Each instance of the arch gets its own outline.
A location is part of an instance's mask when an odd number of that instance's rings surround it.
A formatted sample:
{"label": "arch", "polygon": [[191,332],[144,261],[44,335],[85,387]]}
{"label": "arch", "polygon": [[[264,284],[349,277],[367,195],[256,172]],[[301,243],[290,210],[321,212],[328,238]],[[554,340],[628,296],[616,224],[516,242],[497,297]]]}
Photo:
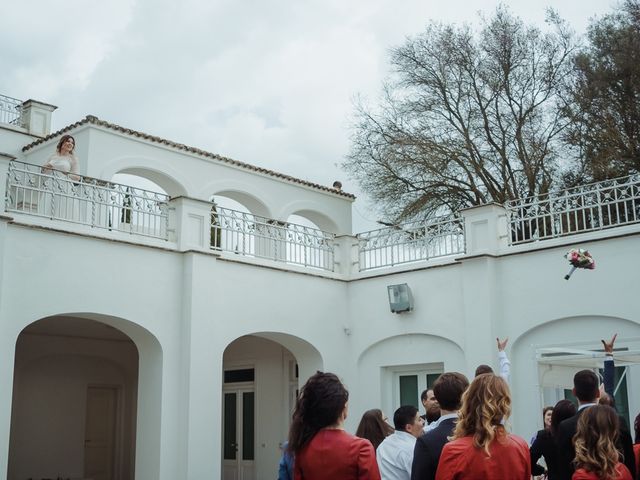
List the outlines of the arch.
{"label": "arch", "polygon": [[[599,342],[600,338],[610,338],[615,323],[618,328],[622,327],[622,331],[617,331],[621,340],[625,336],[624,332],[628,332],[627,337],[632,337],[640,335],[640,324],[632,320],[610,315],[573,315],[568,317],[558,317],[543,321],[532,327],[525,330],[517,336],[513,342],[513,350],[520,350],[527,345],[521,345],[532,341],[537,342],[533,345],[545,345],[549,346],[562,345],[567,345],[566,341],[559,341],[559,339],[571,339],[571,343],[578,343],[591,342],[594,338]],[[558,329],[555,333],[570,332],[569,336],[564,335],[552,336],[548,334],[548,329]]]}
{"label": "arch", "polygon": [[[398,377],[408,370],[412,372],[425,371],[429,373],[440,373],[444,371],[454,371],[465,372],[465,355],[459,344],[452,340],[439,335],[419,332],[413,332],[401,335],[396,335],[381,339],[369,345],[361,351],[357,358],[354,389],[357,394],[350,403],[352,412],[363,412],[372,408],[380,408],[389,416],[399,405],[393,397],[398,389]],[[418,400],[419,390],[416,394],[416,403]]]}
{"label": "arch", "polygon": [[304,200],[295,200],[282,207],[278,213],[278,218],[286,219],[291,215],[298,215],[306,218],[318,226],[321,230],[333,233],[343,233],[338,226],[339,222],[334,220],[331,209],[327,208],[328,205]]}
{"label": "arch", "polygon": [[[118,405],[117,420],[120,430],[120,466],[123,472],[134,472],[144,478],[157,478],[160,471],[160,452],[162,397],[162,348],[157,338],[142,326],[126,319],[97,313],[74,313],[46,316],[23,327],[15,339],[14,402],[11,424],[11,441],[9,470],[22,477],[26,467],[32,472],[29,477],[51,476],[51,470],[46,470],[47,466],[55,465],[54,471],[83,472],[85,396],[90,385],[101,387],[111,385]],[[64,397],[73,401],[67,405],[66,418],[58,418],[59,427],[66,423],[66,434],[55,443],[66,451],[66,457],[43,458],[43,462],[24,462],[17,445],[26,444],[19,438],[26,436],[32,438],[28,431],[39,426],[29,422],[39,417],[32,412],[41,412],[38,406],[47,396],[46,391],[55,392],[55,398]],[[29,401],[20,402],[23,397]],[[56,416],[63,417],[59,411]],[[46,424],[55,426],[56,422]],[[62,461],[65,468],[60,467]]]}
{"label": "arch", "polygon": [[286,348],[296,357],[299,367],[299,378],[305,380],[319,370],[323,370],[324,361],[321,354],[312,344],[301,338],[288,334],[276,332],[257,332],[252,335],[273,341],[282,345]]}
{"label": "arch", "polygon": [[[226,345],[223,354],[223,368],[225,376],[222,386],[222,414],[223,436],[222,440],[223,470],[221,477],[225,478],[225,468],[252,469],[254,473],[268,471],[279,459],[279,445],[286,437],[298,390],[310,375],[322,368],[322,357],[316,348],[308,342],[298,337],[280,332],[263,331],[237,337]],[[245,430],[247,418],[260,418],[260,427],[257,431]],[[237,457],[233,451],[233,446],[239,449]],[[239,462],[239,457],[251,462]],[[246,433],[241,442],[238,437]],[[245,456],[248,451],[255,454]]]}
{"label": "arch", "polygon": [[300,337],[282,332],[270,331],[262,331],[258,332],[251,332],[235,338],[229,341],[223,350],[226,351],[229,346],[243,338],[253,336],[265,339],[281,345],[294,355],[299,366],[299,377],[303,382],[317,371],[323,369],[324,361],[320,353],[317,348],[306,340]]}
{"label": "arch", "polygon": [[137,156],[125,156],[109,160],[103,167],[98,177],[104,179],[111,179],[116,173],[122,173],[134,175],[146,178],[157,184],[171,197],[186,196],[190,195],[190,183],[184,174],[180,171],[174,168],[171,164],[164,162],[160,163],[157,158]]}
{"label": "arch", "polygon": [[420,343],[433,339],[444,342],[444,344],[452,344],[455,348],[457,352],[463,355],[464,353],[462,346],[457,342],[451,339],[434,333],[416,332],[408,332],[408,333],[386,337],[372,343],[362,350],[358,357],[357,362],[359,365],[363,358],[373,350],[380,348],[384,345],[399,342],[403,344],[403,348],[406,348],[407,342],[411,342],[412,339]]}
{"label": "arch", "polygon": [[215,196],[221,196],[229,198],[245,206],[251,214],[267,218],[272,218],[272,214],[270,208],[256,195],[252,193],[248,193],[257,190],[249,185],[242,185],[243,189],[238,185],[231,186],[229,185],[218,185],[218,187],[211,190],[207,198],[211,198]]}
{"label": "arch", "polygon": [[[548,319],[531,328],[525,330],[514,340],[511,351],[512,370],[511,381],[513,394],[514,412],[542,412],[544,400],[544,385],[550,382],[560,387],[571,388],[574,373],[586,367],[581,367],[544,365],[538,362],[537,354],[542,347],[560,347],[570,349],[602,349],[600,338],[610,338],[613,333],[618,333],[617,346],[632,345],[631,349],[637,349],[640,345],[640,324],[629,319],[608,315],[581,315]],[[521,435],[529,435],[542,426],[542,415],[515,415],[513,419],[514,431]],[[636,399],[638,403],[634,408],[640,408],[640,399]],[[631,379],[636,382],[640,379]]]}

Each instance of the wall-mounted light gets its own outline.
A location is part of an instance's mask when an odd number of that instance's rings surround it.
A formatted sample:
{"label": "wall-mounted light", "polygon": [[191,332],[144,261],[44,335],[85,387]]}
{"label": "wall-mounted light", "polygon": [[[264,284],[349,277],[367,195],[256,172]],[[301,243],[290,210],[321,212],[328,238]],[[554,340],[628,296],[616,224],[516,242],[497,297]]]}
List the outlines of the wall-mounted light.
{"label": "wall-mounted light", "polygon": [[396,313],[407,312],[413,310],[413,299],[409,285],[405,283],[403,284],[391,285],[387,286],[389,301],[391,312]]}

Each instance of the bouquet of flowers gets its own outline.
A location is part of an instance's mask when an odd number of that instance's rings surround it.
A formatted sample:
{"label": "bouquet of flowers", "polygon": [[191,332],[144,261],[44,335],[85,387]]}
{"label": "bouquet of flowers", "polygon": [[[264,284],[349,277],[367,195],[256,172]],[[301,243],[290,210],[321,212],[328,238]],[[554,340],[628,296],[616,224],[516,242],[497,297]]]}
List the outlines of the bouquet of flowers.
{"label": "bouquet of flowers", "polygon": [[564,277],[567,281],[577,268],[590,269],[595,269],[595,261],[587,250],[583,249],[571,249],[565,256],[569,262],[572,266],[572,267],[568,274]]}

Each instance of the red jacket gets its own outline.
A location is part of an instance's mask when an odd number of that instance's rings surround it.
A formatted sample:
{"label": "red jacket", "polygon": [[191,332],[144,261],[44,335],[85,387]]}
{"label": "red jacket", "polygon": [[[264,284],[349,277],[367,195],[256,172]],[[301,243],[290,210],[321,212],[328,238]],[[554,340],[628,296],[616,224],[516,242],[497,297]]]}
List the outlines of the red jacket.
{"label": "red jacket", "polygon": [[458,439],[448,443],[444,446],[438,465],[436,476],[436,480],[531,480],[531,472],[530,456],[527,443],[520,437],[513,435],[502,435],[492,441],[489,447],[490,456],[487,455],[484,449],[476,448],[473,444],[473,437],[469,436]]}
{"label": "red jacket", "polygon": [[[592,472],[588,472],[582,468],[578,468],[572,476],[572,480],[600,480],[602,479]],[[616,466],[616,476],[613,480],[633,480],[628,468],[622,463],[618,463]]]}
{"label": "red jacket", "polygon": [[351,435],[343,430],[331,429],[325,429],[319,431],[303,449],[296,456],[294,462],[294,480],[381,480],[373,447],[370,441]]}

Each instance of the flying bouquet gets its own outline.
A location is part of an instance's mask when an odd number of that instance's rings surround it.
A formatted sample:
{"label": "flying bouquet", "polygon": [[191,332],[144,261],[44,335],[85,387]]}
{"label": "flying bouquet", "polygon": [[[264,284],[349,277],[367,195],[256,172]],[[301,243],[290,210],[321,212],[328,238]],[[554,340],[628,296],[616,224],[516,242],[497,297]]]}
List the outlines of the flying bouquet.
{"label": "flying bouquet", "polygon": [[567,281],[577,268],[590,269],[595,269],[595,261],[587,250],[583,249],[571,249],[565,256],[569,262],[572,266],[572,267],[568,274],[564,277]]}

